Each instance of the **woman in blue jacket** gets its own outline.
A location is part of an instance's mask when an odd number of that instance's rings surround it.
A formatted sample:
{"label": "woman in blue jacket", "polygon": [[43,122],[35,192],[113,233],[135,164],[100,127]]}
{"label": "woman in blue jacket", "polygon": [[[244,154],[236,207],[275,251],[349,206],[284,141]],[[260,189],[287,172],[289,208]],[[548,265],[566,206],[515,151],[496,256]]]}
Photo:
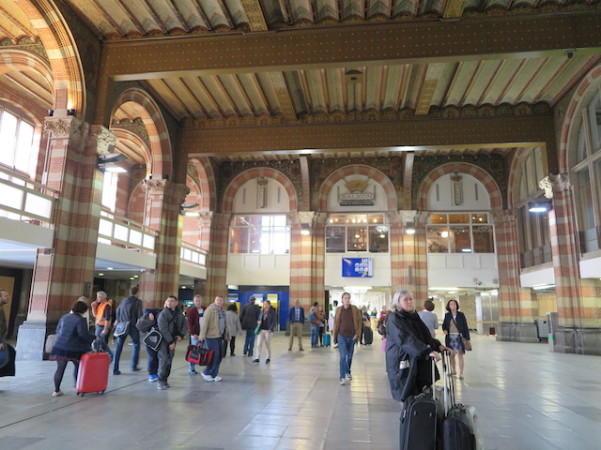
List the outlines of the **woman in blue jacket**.
{"label": "woman in blue jacket", "polygon": [[72,305],[71,312],[61,317],[58,324],[56,332],[57,336],[49,358],[58,362],[54,378],[55,389],[52,395],[54,397],[62,396],[63,392],[59,389],[61,384],[68,361],[72,361],[74,365],[74,377],[76,382],[81,357],[90,350],[91,344],[97,337],[90,333],[87,320],[82,316],[88,309],[87,303],[80,298]]}
{"label": "woman in blue jacket", "polygon": [[445,315],[442,327],[445,336],[445,345],[452,349],[451,358],[452,374],[456,375],[456,370],[455,355],[457,355],[459,360],[459,379],[463,379],[465,347],[461,338],[464,337],[468,342],[470,339],[470,333],[465,315],[459,311],[459,305],[457,301],[453,299],[448,301],[446,308],[447,312]]}

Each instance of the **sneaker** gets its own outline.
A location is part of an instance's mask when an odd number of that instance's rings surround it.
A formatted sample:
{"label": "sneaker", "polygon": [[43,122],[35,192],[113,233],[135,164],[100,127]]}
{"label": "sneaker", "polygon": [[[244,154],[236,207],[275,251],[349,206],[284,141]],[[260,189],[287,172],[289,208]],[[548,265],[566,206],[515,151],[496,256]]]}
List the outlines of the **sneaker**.
{"label": "sneaker", "polygon": [[347,379],[345,378],[341,378],[340,381],[340,385],[346,385],[347,383]]}
{"label": "sneaker", "polygon": [[167,384],[159,382],[157,386],[157,389],[160,390],[167,390],[169,386]]}
{"label": "sneaker", "polygon": [[157,382],[158,378],[158,375],[149,375],[148,380],[148,382]]}
{"label": "sneaker", "polygon": [[352,378],[351,374],[347,374],[345,378],[347,379],[345,380],[350,380],[348,381],[352,380]]}
{"label": "sneaker", "polygon": [[217,382],[218,382],[222,381],[222,377],[218,376],[214,377],[212,381]]}
{"label": "sneaker", "polygon": [[201,375],[205,381],[211,382],[215,380],[214,379],[213,377],[202,372],[201,371]]}
{"label": "sneaker", "polygon": [[120,375],[121,373],[122,372],[118,370],[114,370],[113,373],[113,375]]}
{"label": "sneaker", "polygon": [[270,358],[266,359],[265,363],[268,364],[270,363],[270,359],[268,359]]}
{"label": "sneaker", "polygon": [[187,372],[191,375],[196,375],[199,373],[195,370],[190,370]]}
{"label": "sneaker", "polygon": [[52,393],[52,397],[59,397],[64,395],[64,393],[63,392],[59,390],[59,391],[54,392]]}
{"label": "sneaker", "polygon": [[338,348],[338,344],[337,343],[332,347],[334,348]]}
{"label": "sneaker", "polygon": [[255,359],[251,362],[255,363],[259,363],[261,361],[258,359],[259,358]]}
{"label": "sneaker", "polygon": [[133,370],[131,371],[136,372],[141,371],[141,369],[137,367],[131,369]]}

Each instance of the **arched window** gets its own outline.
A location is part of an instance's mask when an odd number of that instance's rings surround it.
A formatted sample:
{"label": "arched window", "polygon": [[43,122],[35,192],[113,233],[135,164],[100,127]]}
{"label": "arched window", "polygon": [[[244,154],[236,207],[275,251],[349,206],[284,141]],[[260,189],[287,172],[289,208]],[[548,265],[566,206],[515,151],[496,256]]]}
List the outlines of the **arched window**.
{"label": "arched window", "polygon": [[575,157],[572,161],[572,178],[574,185],[574,195],[576,214],[578,223],[579,237],[582,254],[600,249],[601,233],[601,100],[601,91],[593,99],[587,107],[582,110],[582,123],[579,130],[579,135]]}
{"label": "arched window", "polygon": [[32,176],[35,172],[37,161],[37,151],[33,148],[34,138],[34,126],[16,115],[0,107],[0,143],[0,163]]}
{"label": "arched window", "polygon": [[288,223],[286,215],[273,214],[275,215],[237,215],[233,217],[230,227],[230,238],[229,251],[233,254],[288,254],[290,250],[290,227]]}

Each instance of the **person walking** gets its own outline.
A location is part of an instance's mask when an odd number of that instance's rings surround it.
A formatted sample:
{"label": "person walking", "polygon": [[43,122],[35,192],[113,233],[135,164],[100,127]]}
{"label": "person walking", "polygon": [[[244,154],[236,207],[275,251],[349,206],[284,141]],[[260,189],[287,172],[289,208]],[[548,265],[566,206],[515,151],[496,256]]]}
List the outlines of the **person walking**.
{"label": "person walking", "polygon": [[[158,373],[159,361],[157,349],[155,349],[146,344],[147,358],[148,382],[157,382],[159,377],[158,378]],[[158,317],[163,309],[159,308],[150,308],[148,309],[144,309],[144,315],[147,315],[149,319],[152,323],[150,329],[158,329]]]}
{"label": "person walking", "polygon": [[429,299],[424,302],[424,310],[417,312],[420,318],[426,325],[431,333],[432,337],[435,337],[435,330],[439,327],[437,314],[433,312],[435,308],[434,302]]}
{"label": "person walking", "polygon": [[240,318],[242,329],[246,331],[245,343],[243,352],[245,356],[252,357],[254,352],[255,332],[256,327],[257,327],[261,310],[259,306],[255,304],[256,298],[252,295],[249,299],[249,303],[243,307]]}
{"label": "person walking", "polygon": [[347,291],[342,294],[342,306],[338,307],[335,317],[334,330],[334,342],[338,344],[340,359],[340,384],[345,386],[352,378],[351,369],[354,347],[358,339],[361,335],[362,327],[361,313],[357,307],[350,304],[350,295]]}
{"label": "person walking", "polygon": [[137,286],[130,289],[130,295],[122,300],[116,310],[116,317],[117,323],[127,323],[127,332],[121,336],[117,336],[117,342],[113,364],[113,375],[120,375],[119,364],[120,358],[125,341],[128,336],[131,338],[133,345],[131,360],[131,371],[136,372],[142,370],[138,367],[140,348],[140,333],[136,326],[136,322],[143,314],[142,300],[137,297],[139,291]]}
{"label": "person walking", "polygon": [[320,325],[323,319],[319,311],[319,302],[314,302],[310,310],[308,319],[311,325],[311,348],[318,348],[318,341]]}
{"label": "person walking", "polygon": [[445,315],[442,326],[443,333],[445,334],[445,345],[451,349],[451,362],[452,374],[456,376],[456,355],[459,360],[459,379],[463,381],[465,346],[463,342],[462,337],[470,342],[470,334],[466,317],[463,312],[459,311],[459,302],[453,299],[448,301],[446,308],[447,312]]}
{"label": "person walking", "polygon": [[[238,316],[236,304],[231,303],[228,307],[226,313],[226,327],[229,333],[230,338],[229,340],[230,356],[235,356],[235,349],[236,335],[242,330],[240,321]],[[223,356],[225,357],[227,354],[227,341],[224,341],[224,347]]]}
{"label": "person walking", "polygon": [[50,360],[57,361],[57,367],[54,376],[54,390],[52,394],[53,397],[58,397],[64,395],[60,388],[66,367],[70,360],[74,366],[74,381],[77,382],[80,358],[90,350],[90,345],[95,339],[99,341],[102,339],[90,333],[87,320],[82,315],[88,310],[87,297],[81,297],[74,302],[69,313],[62,316],[59,321],[56,331],[56,339],[50,354]]}
{"label": "person walking", "polygon": [[294,337],[297,336],[299,348],[299,351],[304,351],[303,347],[302,340],[303,327],[305,320],[304,308],[301,306],[300,299],[296,299],[294,307],[290,309],[289,316],[290,331],[290,335],[289,346],[288,351],[292,351]]}
{"label": "person walking", "polygon": [[169,296],[165,301],[164,308],[159,315],[157,320],[158,330],[163,337],[157,351],[159,363],[158,372],[158,379],[157,390],[164,390],[169,388],[168,380],[171,370],[173,356],[177,342],[183,339],[178,323],[177,310],[178,301],[176,296]]}
{"label": "person walking", "polygon": [[265,300],[263,303],[263,310],[260,315],[260,331],[258,335],[258,340],[255,349],[253,363],[259,363],[263,343],[265,343],[267,353],[267,357],[264,363],[269,364],[271,360],[271,340],[273,332],[275,329],[277,319],[275,310],[272,308],[269,300]]}
{"label": "person walking", "polygon": [[97,292],[96,306],[94,314],[95,318],[95,334],[100,340],[99,346],[100,350],[108,353],[111,363],[113,360],[113,353],[107,342],[107,336],[111,327],[112,321],[112,311],[111,306],[108,302],[106,292],[102,291]]}
{"label": "person walking", "polygon": [[[193,305],[187,309],[186,314],[187,327],[190,334],[190,345],[197,345],[199,341],[199,337],[205,309],[202,303],[203,300],[201,294],[196,294],[193,299]],[[189,363],[188,374],[195,375],[198,373],[195,369],[196,365],[195,363]]]}
{"label": "person walking", "polygon": [[224,300],[223,296],[216,296],[214,302],[205,309],[203,324],[199,337],[201,342],[205,343],[207,348],[215,353],[211,362],[201,374],[205,381],[216,382],[222,381],[222,377],[218,376],[221,360],[222,360],[223,340],[229,341],[229,333],[227,328],[225,311],[223,310]]}

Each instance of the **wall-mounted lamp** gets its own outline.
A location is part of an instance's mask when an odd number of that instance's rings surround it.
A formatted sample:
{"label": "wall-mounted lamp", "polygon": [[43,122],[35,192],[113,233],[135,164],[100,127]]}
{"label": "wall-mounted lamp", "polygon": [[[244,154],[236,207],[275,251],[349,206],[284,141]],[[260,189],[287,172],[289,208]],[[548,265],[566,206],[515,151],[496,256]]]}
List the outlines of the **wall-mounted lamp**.
{"label": "wall-mounted lamp", "polygon": [[97,162],[96,164],[97,168],[103,172],[122,173],[127,173],[127,169],[116,164],[127,159],[127,157],[120,153],[111,153],[109,154],[102,154],[97,156]]}
{"label": "wall-mounted lamp", "polygon": [[192,217],[198,217],[200,216],[200,212],[196,211],[185,211],[187,210],[195,208],[201,205],[198,204],[200,203],[192,203],[188,204],[184,203],[184,204],[180,205],[180,215],[182,215]]}
{"label": "wall-mounted lamp", "polygon": [[67,110],[67,114],[68,116],[72,116],[76,117],[76,109],[69,109]]}
{"label": "wall-mounted lamp", "polygon": [[311,232],[309,224],[304,224],[304,222],[301,226],[300,234],[304,236],[308,236],[312,233]]}
{"label": "wall-mounted lamp", "polygon": [[415,223],[413,222],[408,222],[407,221],[405,230],[406,234],[413,235],[416,233]]}
{"label": "wall-mounted lamp", "polygon": [[48,111],[47,109],[47,114],[50,118],[51,117],[54,115],[54,111],[53,109],[49,109]]}

